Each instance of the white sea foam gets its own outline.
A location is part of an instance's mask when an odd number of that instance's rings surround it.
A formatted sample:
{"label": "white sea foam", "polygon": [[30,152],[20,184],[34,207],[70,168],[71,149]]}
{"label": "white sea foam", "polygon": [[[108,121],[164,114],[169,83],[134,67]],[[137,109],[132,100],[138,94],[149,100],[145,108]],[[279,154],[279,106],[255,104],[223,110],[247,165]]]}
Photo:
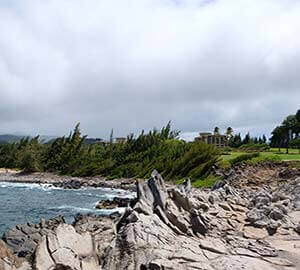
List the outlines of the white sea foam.
{"label": "white sea foam", "polygon": [[70,210],[75,213],[83,213],[81,212],[90,213],[95,213],[108,214],[108,215],[115,212],[124,213],[125,209],[120,207],[112,209],[97,209],[93,207],[94,208],[89,208],[79,207],[68,205],[62,205],[55,208],[50,208],[53,209],[63,209]]}
{"label": "white sea foam", "polygon": [[[114,197],[129,198],[133,198],[135,197],[135,193],[126,190],[118,189],[107,188],[97,187],[98,188],[90,187],[83,187],[79,189],[76,189],[76,194],[79,195],[89,196],[93,196],[106,199],[111,199]],[[46,191],[51,189],[56,190],[67,190],[62,187],[56,187],[51,184],[27,183],[3,181],[4,182],[0,182],[0,187],[3,188],[14,188],[35,189],[41,189]],[[93,191],[98,190],[103,192],[103,194],[87,193],[85,191],[89,190]],[[74,189],[67,189],[69,191]],[[82,191],[84,192],[79,192]]]}
{"label": "white sea foam", "polygon": [[7,187],[23,188],[27,188],[31,189],[36,188],[40,188],[41,186],[40,184],[34,183],[27,183],[11,182],[1,182],[0,186],[4,188]]}
{"label": "white sea foam", "polygon": [[63,209],[72,210],[74,212],[94,212],[94,209],[89,208],[79,207],[68,205],[62,205],[60,206],[59,206],[55,208],[50,208],[53,209]]}
{"label": "white sea foam", "polygon": [[47,190],[56,189],[61,189],[63,188],[53,186],[52,184],[27,183],[17,182],[12,182],[6,181],[8,182],[0,182],[0,187],[3,188],[16,188],[33,189],[39,189],[47,191]]}

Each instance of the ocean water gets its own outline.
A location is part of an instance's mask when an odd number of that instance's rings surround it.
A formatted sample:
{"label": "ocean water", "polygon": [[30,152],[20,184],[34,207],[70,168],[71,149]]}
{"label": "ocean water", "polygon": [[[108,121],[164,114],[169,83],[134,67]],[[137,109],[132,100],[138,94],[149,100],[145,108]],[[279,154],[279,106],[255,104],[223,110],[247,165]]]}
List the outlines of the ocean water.
{"label": "ocean water", "polygon": [[99,210],[95,209],[95,206],[98,201],[115,197],[113,196],[128,197],[133,197],[134,195],[128,191],[115,189],[99,188],[85,188],[74,190],[66,190],[48,185],[44,184],[38,184],[16,183],[0,182],[0,238],[6,230],[18,224],[29,223],[38,223],[41,218],[48,219],[59,215],[63,215],[67,222],[72,222],[75,215],[79,213],[86,214],[90,213],[95,214],[111,214],[112,212],[119,211],[121,212],[125,209],[103,210]]}

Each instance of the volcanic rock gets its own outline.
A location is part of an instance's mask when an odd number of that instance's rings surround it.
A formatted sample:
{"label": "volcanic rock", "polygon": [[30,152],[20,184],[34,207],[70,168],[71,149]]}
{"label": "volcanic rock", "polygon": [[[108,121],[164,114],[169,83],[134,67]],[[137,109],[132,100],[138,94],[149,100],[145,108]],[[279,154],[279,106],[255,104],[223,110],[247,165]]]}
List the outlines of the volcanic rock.
{"label": "volcanic rock", "polygon": [[130,198],[119,197],[115,197],[110,200],[107,200],[99,201],[96,206],[97,209],[110,209],[126,207],[134,200]]}
{"label": "volcanic rock", "polygon": [[40,224],[33,224],[29,223],[16,226],[10,230],[4,233],[3,239],[16,255],[20,257],[27,257],[31,255],[34,251],[44,235],[46,235],[51,231],[52,231],[56,228],[61,224],[65,223],[63,216],[58,216],[58,217],[50,219],[47,221],[43,219],[41,220]]}

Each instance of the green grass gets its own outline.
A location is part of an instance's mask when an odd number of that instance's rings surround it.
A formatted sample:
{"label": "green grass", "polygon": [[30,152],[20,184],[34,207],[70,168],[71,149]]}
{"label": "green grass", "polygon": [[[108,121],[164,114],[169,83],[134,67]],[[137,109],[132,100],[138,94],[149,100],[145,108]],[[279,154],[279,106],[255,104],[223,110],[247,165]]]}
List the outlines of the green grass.
{"label": "green grass", "polygon": [[195,181],[192,182],[192,186],[196,188],[211,188],[219,179],[219,178],[212,175],[208,176],[207,178],[203,179],[199,179]]}
{"label": "green grass", "polygon": [[265,156],[260,154],[258,157],[253,158],[246,161],[245,163],[250,165],[254,165],[265,162],[280,162],[281,160],[279,156],[275,155]]}
{"label": "green grass", "polygon": [[[213,175],[209,175],[209,176],[203,179],[198,179],[191,181],[192,186],[195,188],[211,188],[220,178]],[[177,180],[176,183],[178,185],[182,185],[185,179],[179,179],[181,180]]]}
{"label": "green grass", "polygon": [[[289,154],[286,154],[286,150],[282,148],[280,153],[277,148],[272,148],[268,151],[264,152],[260,152],[260,156],[252,159],[250,159],[254,161],[252,162],[271,161],[300,161],[300,154],[298,149],[289,149]],[[222,167],[226,167],[230,166],[230,162],[238,157],[242,155],[248,154],[247,152],[239,151],[231,151],[230,154],[222,155],[221,158]]]}

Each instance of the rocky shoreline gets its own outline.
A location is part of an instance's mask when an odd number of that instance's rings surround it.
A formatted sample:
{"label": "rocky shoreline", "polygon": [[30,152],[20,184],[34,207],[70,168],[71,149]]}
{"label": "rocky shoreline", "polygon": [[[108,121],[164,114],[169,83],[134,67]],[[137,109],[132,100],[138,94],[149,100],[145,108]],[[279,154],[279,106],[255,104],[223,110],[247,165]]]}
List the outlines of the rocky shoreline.
{"label": "rocky shoreline", "polygon": [[0,169],[0,182],[30,183],[43,184],[47,184],[67,189],[77,189],[85,187],[104,188],[122,189],[126,190],[135,191],[136,189],[135,183],[136,179],[131,179],[125,178],[113,180],[108,180],[107,178],[98,176],[92,177],[80,177],[62,176],[51,173],[37,173],[25,174],[20,171],[13,170],[7,169]]}
{"label": "rocky shoreline", "polygon": [[[67,225],[61,217],[38,224],[27,224],[17,226],[4,235],[2,244],[10,251],[5,259],[0,251],[0,266],[5,265],[5,270],[20,269],[53,270],[57,269],[80,270],[100,269],[105,270],[182,270],[238,270],[242,269],[261,270],[295,270],[300,268],[300,177],[293,176],[273,185],[268,181],[255,186],[247,185],[242,188],[228,180],[214,190],[192,189],[188,180],[183,186],[166,186],[161,176],[155,170],[149,180],[137,182],[137,199],[130,202],[124,214],[107,217],[99,216],[78,216],[72,225]],[[21,258],[26,260],[20,263]]]}

